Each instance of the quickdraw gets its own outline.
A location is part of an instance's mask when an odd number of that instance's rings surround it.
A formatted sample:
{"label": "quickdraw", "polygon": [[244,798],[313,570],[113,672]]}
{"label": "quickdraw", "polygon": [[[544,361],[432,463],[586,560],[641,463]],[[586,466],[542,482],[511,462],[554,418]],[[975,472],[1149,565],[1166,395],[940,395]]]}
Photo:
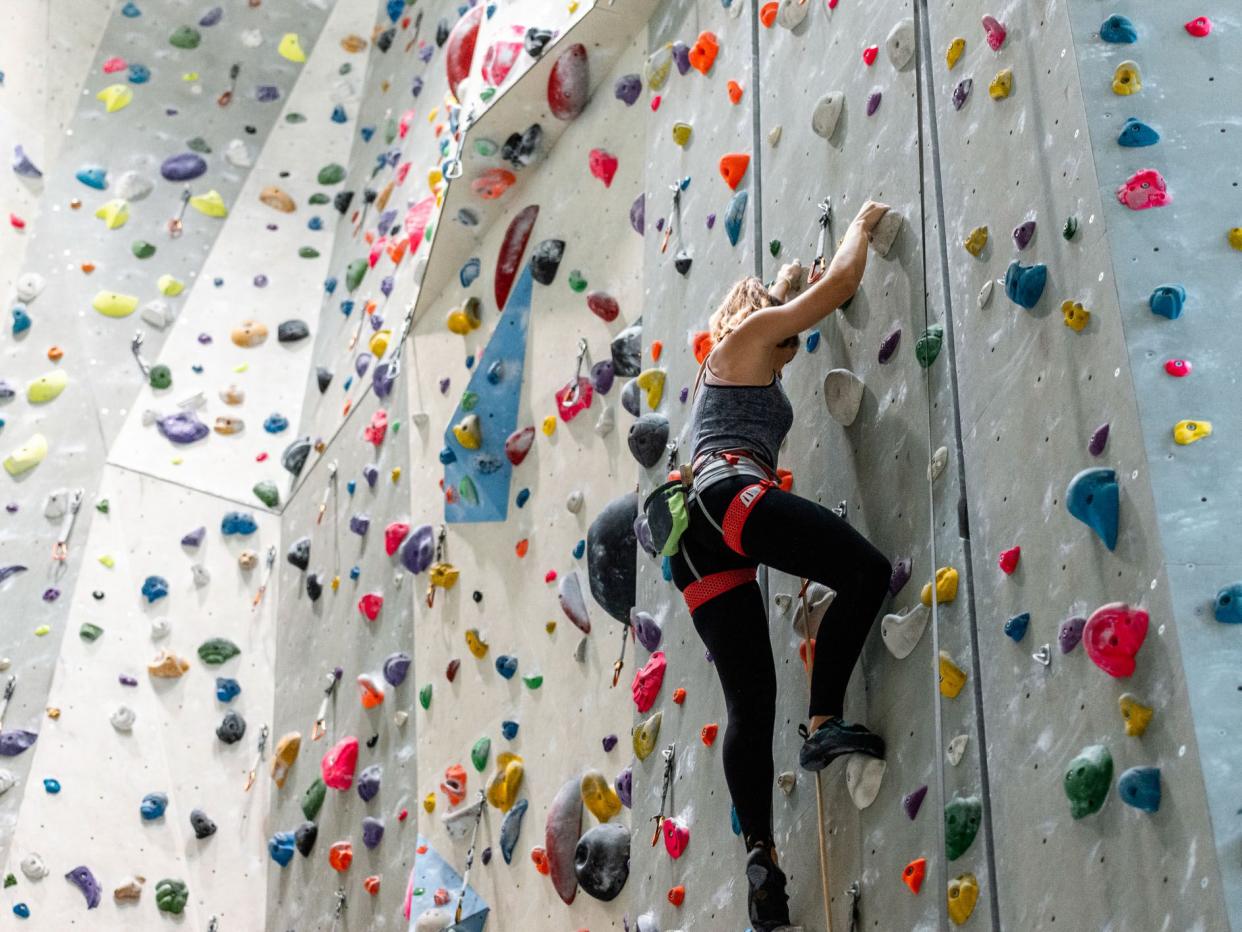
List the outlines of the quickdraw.
{"label": "quickdraw", "polygon": [[577,412],[570,413],[570,409],[578,402],[583,380],[582,371],[589,352],[589,346],[586,338],[580,338],[578,342],[578,353],[574,377],[568,380],[558,394],[558,412],[563,420],[567,421],[574,416]]}
{"label": "quickdraw", "polygon": [[183,231],[183,219],[191,197],[191,193],[188,185],[184,187],[180,200],[180,206],[176,216],[169,220],[167,227],[168,233],[170,237],[175,238],[179,237]]}
{"label": "quickdraw", "polygon": [[6,683],[3,694],[0,698],[0,729],[3,725],[3,720],[7,711],[8,706],[15,691],[17,680],[17,675],[11,674]]}
{"label": "quickdraw", "polygon": [[326,722],[330,704],[333,699],[340,681],[340,677],[334,670],[326,673],[327,685],[324,690],[324,697],[321,701],[316,718],[311,731],[311,741],[319,741],[326,733]]}
{"label": "quickdraw", "polygon": [[629,618],[622,621],[622,635],[620,653],[618,658],[613,665],[612,686],[614,689],[618,684],[621,673],[624,667],[624,662],[626,647],[632,626],[632,622]]}
{"label": "quickdraw", "polygon": [[252,601],[252,610],[257,609],[265,595],[273,573],[276,556],[276,550],[275,546],[270,546],[267,551],[265,557],[265,567],[263,579]]}
{"label": "quickdraw", "polygon": [[52,549],[52,559],[59,562],[65,561],[68,556],[68,542],[83,500],[84,490],[79,488],[72,491],[57,539]]}
{"label": "quickdraw", "polygon": [[650,819],[656,823],[651,842],[652,847],[656,846],[660,837],[668,795],[671,785],[674,770],[675,756],[675,742],[661,751],[664,762],[664,768],[659,813]]}
{"label": "quickdraw", "polygon": [[255,760],[252,766],[247,773],[247,778],[244,789],[247,793],[252,788],[255,782],[258,769],[265,755],[267,740],[269,736],[269,728],[266,723],[261,728],[257,743],[257,752]]}
{"label": "quickdraw", "polygon": [[234,95],[241,67],[240,63],[235,63],[230,67],[229,74],[230,83],[227,89],[217,96],[217,104],[221,107],[227,107],[231,102]]}

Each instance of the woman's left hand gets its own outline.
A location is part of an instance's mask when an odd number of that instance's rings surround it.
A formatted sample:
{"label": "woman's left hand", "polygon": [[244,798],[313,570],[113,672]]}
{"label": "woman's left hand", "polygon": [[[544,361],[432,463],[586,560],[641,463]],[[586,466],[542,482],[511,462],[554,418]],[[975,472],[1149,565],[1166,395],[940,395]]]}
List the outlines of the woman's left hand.
{"label": "woman's left hand", "polygon": [[800,261],[796,259],[793,262],[783,265],[778,273],[777,279],[787,281],[790,291],[797,292],[801,287],[803,270]]}

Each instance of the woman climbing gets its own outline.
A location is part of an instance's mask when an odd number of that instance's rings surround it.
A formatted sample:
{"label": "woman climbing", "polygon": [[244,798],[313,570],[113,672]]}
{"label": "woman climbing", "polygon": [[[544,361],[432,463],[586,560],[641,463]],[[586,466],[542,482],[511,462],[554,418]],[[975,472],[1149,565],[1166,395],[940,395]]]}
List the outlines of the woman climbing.
{"label": "woman climbing", "polygon": [[697,631],[712,656],[724,693],[729,718],[723,742],[724,771],[747,849],[748,910],[755,932],[770,932],[790,923],[784,875],[777,863],[772,832],[773,755],[776,679],[765,604],[755,577],[758,564],[826,585],[837,593],[821,623],[812,678],[808,725],[802,727],[801,767],[818,772],[839,756],[856,752],[883,758],[884,741],[861,725],[843,721],[843,702],[848,681],[888,588],[890,561],[844,520],[820,505],[777,488],[777,454],[793,422],[793,410],[780,381],[783,369],[797,354],[800,332],[809,329],[850,298],[862,281],[870,232],[889,208],[867,201],[850,226],[825,275],[796,297],[785,300],[803,275],[797,262],[783,267],[770,291],[752,276],[732,287],[710,320],[713,348],[701,366],[691,418],[693,488],[688,526],[671,561],[674,582],[683,593]]}

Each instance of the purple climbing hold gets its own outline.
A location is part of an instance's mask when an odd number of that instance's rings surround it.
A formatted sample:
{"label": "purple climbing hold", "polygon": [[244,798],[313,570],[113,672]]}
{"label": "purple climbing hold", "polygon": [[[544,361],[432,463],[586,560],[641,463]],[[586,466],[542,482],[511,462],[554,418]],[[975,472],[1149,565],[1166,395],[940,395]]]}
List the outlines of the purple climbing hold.
{"label": "purple climbing hold", "polygon": [[367,849],[373,849],[379,845],[383,836],[385,827],[383,821],[374,817],[368,816],[363,819],[363,842]]}
{"label": "purple climbing hold", "polygon": [[632,800],[632,765],[627,767],[618,774],[614,782],[614,787],[623,805],[627,808],[631,808]]}
{"label": "purple climbing hold", "polygon": [[182,546],[195,549],[201,546],[206,536],[206,526],[201,526],[183,535],[180,542]]}
{"label": "purple climbing hold", "polygon": [[897,351],[901,336],[901,328],[897,327],[883,338],[878,355],[878,363],[884,364],[890,361]]}
{"label": "purple climbing hold", "polygon": [[868,98],[866,108],[867,116],[872,116],[878,109],[881,103],[882,95],[881,91],[874,91]]}
{"label": "purple climbing hold", "polygon": [[88,909],[94,909],[100,905],[102,888],[89,868],[85,866],[78,866],[64,875],[68,881],[78,887],[85,897]]}
{"label": "purple climbing hold", "polygon": [[118,680],[121,685],[129,687],[136,687],[138,684],[137,678],[123,674],[118,676]]}
{"label": "purple climbing hold", "polygon": [[605,752],[609,752],[618,744],[618,736],[614,734],[606,735],[602,740],[602,747]]}
{"label": "purple climbing hold", "polygon": [[391,685],[395,687],[404,682],[408,675],[412,660],[409,654],[404,652],[395,652],[386,658],[383,665],[383,677]]}
{"label": "purple climbing hold", "polygon": [[893,563],[889,586],[889,593],[895,596],[901,591],[911,578],[912,572],[912,558],[903,556]]}
{"label": "purple climbing hold", "polygon": [[686,75],[691,67],[690,56],[690,48],[683,42],[679,40],[673,43],[672,52],[672,56],[680,75]]}
{"label": "purple climbing hold", "polygon": [[362,468],[362,473],[365,480],[370,488],[374,489],[378,479],[379,471],[377,465],[373,464],[367,464]]}
{"label": "purple climbing hold", "polygon": [[390,366],[388,362],[382,362],[375,367],[372,374],[372,387],[376,397],[383,399],[388,397],[396,380],[396,375],[389,375]]}
{"label": "purple climbing hold", "polygon": [[1013,231],[1013,238],[1018,250],[1024,250],[1029,244],[1034,235],[1036,228],[1036,221],[1032,220],[1028,220],[1016,227]]}
{"label": "purple climbing hold", "polygon": [[913,820],[916,818],[921,806],[928,791],[927,785],[924,785],[908,794],[903,797],[902,804],[903,810],[909,819]]}
{"label": "purple climbing hold", "polygon": [[42,172],[34,163],[25,152],[21,144],[14,146],[14,156],[12,165],[14,172],[20,176],[34,178],[42,177]]}
{"label": "purple climbing hold", "polygon": [[183,445],[195,442],[207,436],[210,431],[206,424],[200,421],[192,411],[180,411],[175,413],[158,418],[156,422],[158,430],[170,442]]}
{"label": "purple climbing hold", "polygon": [[403,542],[399,549],[398,557],[403,566],[410,572],[416,575],[430,568],[435,552],[435,536],[431,525],[422,525],[414,530]]}
{"label": "purple climbing hold", "polygon": [[0,583],[2,583],[10,577],[16,574],[27,570],[26,566],[14,564],[6,566],[0,567]]}
{"label": "purple climbing hold", "polygon": [[361,352],[355,359],[354,363],[356,374],[360,377],[364,376],[368,370],[371,362],[373,358],[371,354],[367,352]]}
{"label": "purple climbing hold", "polygon": [[615,368],[612,361],[608,359],[595,363],[590,370],[590,380],[594,390],[602,395],[606,395],[613,385],[615,378]]}
{"label": "purple climbing hold", "polygon": [[54,602],[61,596],[61,590],[56,587],[50,587],[42,593],[42,600],[48,603]]}
{"label": "purple climbing hold", "polygon": [[19,729],[14,729],[0,732],[0,756],[7,757],[13,757],[25,751],[35,743],[38,737],[37,733]]}
{"label": "purple climbing hold", "polygon": [[382,778],[382,769],[380,764],[373,764],[363,769],[356,779],[356,786],[358,794],[364,802],[368,802],[376,796],[380,790]]}
{"label": "purple climbing hold", "polygon": [[365,536],[369,528],[371,520],[368,514],[355,514],[350,517],[349,524],[350,531],[360,536]]}
{"label": "purple climbing hold", "polygon": [[186,152],[171,156],[162,163],[160,170],[161,174],[166,180],[178,182],[191,180],[204,175],[207,171],[207,163],[201,156],[193,152]]}
{"label": "purple climbing hold", "polygon": [[256,87],[255,95],[258,102],[273,102],[279,100],[281,96],[279,88],[274,85],[260,85]]}
{"label": "purple climbing hold", "polygon": [[716,213],[709,213],[706,218],[706,228],[709,230],[713,229],[716,219]]}
{"label": "purple climbing hold", "polygon": [[640,611],[632,611],[631,621],[633,625],[635,638],[649,652],[654,651],[659,647],[662,639],[662,630],[650,614]]}
{"label": "purple climbing hold", "polygon": [[1086,623],[1086,619],[1079,617],[1074,617],[1066,620],[1060,625],[1058,636],[1059,645],[1062,654],[1068,654],[1079,644],[1082,638]]}
{"label": "purple climbing hold", "polygon": [[636,198],[632,204],[629,213],[629,217],[632,228],[640,235],[644,235],[645,229],[645,193],[640,193]]}
{"label": "purple climbing hold", "polygon": [[1103,453],[1109,436],[1110,428],[1110,423],[1105,423],[1097,428],[1093,433],[1089,441],[1088,450],[1091,455],[1098,457]]}
{"label": "purple climbing hold", "polygon": [[223,16],[223,10],[220,6],[216,6],[207,10],[199,20],[198,25],[202,27],[207,28],[217,25],[221,20]]}
{"label": "purple climbing hold", "polygon": [[639,75],[632,73],[619,77],[614,85],[614,93],[616,98],[624,102],[627,106],[631,106],[637,101],[642,89],[642,83]]}
{"label": "purple climbing hold", "polygon": [[955,109],[960,111],[965,104],[970,94],[973,87],[973,79],[967,78],[959,83],[955,88],[952,94],[952,102]]}

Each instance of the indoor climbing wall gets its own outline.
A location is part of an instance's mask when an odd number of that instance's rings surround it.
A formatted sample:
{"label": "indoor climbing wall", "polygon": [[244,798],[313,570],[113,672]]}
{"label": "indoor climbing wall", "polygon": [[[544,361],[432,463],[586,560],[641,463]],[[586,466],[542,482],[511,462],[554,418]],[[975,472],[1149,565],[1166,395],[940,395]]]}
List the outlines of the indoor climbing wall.
{"label": "indoor climbing wall", "polygon": [[[1084,100],[1107,100],[1111,141],[1139,98],[1113,97],[1112,74],[1125,56],[1105,48],[1099,7],[1051,2],[1001,11],[966,3],[932,13],[930,36],[943,215],[972,550],[1000,922],[1004,927],[1033,928],[1068,922],[1077,927],[1224,928],[1222,895],[1178,643],[1186,628],[1212,623],[1190,612],[1174,615],[1156,506],[1165,496],[1153,473],[1175,447],[1146,448],[1135,396],[1157,359],[1126,345],[1132,328],[1150,328],[1149,311],[1128,291],[1157,284],[1151,252],[1171,227],[1160,225],[1160,211],[1136,213],[1117,204],[1117,193],[1140,163],[1115,154],[1093,125],[1097,164],[1093,165]],[[1162,16],[1146,29],[1175,48],[1185,41]],[[1129,203],[1138,207],[1159,195],[1138,180]],[[1114,475],[1120,486],[1119,513],[1109,506]],[[1093,72],[1074,69],[1074,46]],[[1134,608],[1100,613],[1101,607],[1118,601]],[[1071,34],[1069,9],[1083,19]],[[1084,897],[1081,876],[1096,878]],[[1126,247],[1142,234],[1148,245]]]}

